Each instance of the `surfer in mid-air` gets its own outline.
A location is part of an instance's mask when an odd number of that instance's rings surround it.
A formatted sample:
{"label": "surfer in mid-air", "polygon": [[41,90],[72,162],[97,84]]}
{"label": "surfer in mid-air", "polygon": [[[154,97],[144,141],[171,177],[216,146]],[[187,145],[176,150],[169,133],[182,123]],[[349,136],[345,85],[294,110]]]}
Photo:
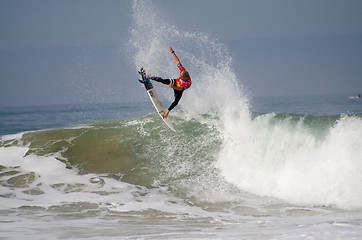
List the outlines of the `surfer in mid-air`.
{"label": "surfer in mid-air", "polygon": [[191,79],[188,72],[185,69],[180,62],[179,58],[177,56],[174,51],[171,47],[169,47],[169,51],[171,52],[176,63],[180,71],[180,77],[176,79],[164,79],[159,77],[151,76],[147,75],[147,78],[167,85],[174,90],[174,93],[175,99],[167,110],[164,114],[163,118],[167,118],[169,113],[179,102],[182,96],[184,90],[188,89],[191,85]]}

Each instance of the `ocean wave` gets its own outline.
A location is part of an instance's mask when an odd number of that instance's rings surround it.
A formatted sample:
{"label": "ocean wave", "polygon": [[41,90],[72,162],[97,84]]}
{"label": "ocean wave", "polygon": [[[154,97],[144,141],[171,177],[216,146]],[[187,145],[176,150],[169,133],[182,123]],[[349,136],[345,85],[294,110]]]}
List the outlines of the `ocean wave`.
{"label": "ocean wave", "polygon": [[[362,183],[360,172],[362,167],[360,163],[361,150],[359,138],[362,121],[358,118],[347,116],[338,117],[273,114],[257,115],[245,122],[239,120],[238,124],[226,127],[222,124],[222,120],[210,115],[204,115],[186,120],[182,119],[184,112],[180,111],[175,113],[173,118],[177,133],[169,131],[157,114],[150,114],[134,119],[100,122],[76,127],[27,132],[19,135],[3,136],[0,142],[0,148],[3,152],[1,164],[1,177],[3,186],[24,187],[36,179],[42,179],[46,159],[51,165],[57,162],[77,175],[85,175],[90,174],[95,178],[102,176],[137,186],[142,186],[150,189],[165,186],[179,194],[205,202],[215,203],[220,201],[219,193],[224,193],[228,202],[243,200],[246,194],[254,194],[256,198],[266,196],[295,204],[311,206],[332,206],[349,209],[361,208],[360,202],[362,194],[359,190]],[[10,174],[17,165],[30,158],[34,167],[23,171],[19,168]],[[45,191],[41,187],[34,187],[27,190],[40,193]],[[4,160],[15,155],[19,156],[16,163]],[[46,172],[59,171],[48,167]]]}

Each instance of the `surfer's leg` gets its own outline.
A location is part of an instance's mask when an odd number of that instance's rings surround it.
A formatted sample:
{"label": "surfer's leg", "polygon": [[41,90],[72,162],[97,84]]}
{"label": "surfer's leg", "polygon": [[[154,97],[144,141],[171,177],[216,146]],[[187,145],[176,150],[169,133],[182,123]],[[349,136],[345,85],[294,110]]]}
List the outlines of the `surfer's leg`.
{"label": "surfer's leg", "polygon": [[182,96],[183,91],[174,90],[175,101],[174,99],[174,101],[168,109],[170,111],[178,104]]}
{"label": "surfer's leg", "polygon": [[151,77],[150,79],[164,84],[169,85],[171,81],[169,80],[171,79],[165,79],[158,77]]}

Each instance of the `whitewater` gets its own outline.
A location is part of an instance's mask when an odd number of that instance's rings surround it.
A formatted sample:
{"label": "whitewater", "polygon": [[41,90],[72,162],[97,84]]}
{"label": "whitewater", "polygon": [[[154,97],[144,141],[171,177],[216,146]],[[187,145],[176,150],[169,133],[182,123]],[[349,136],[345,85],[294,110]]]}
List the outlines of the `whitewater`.
{"label": "whitewater", "polygon": [[[184,94],[178,108],[169,115],[178,133],[173,133],[163,123],[150,104],[134,110],[128,105],[107,106],[110,112],[124,112],[121,118],[115,114],[107,120],[96,118],[94,122],[71,123],[64,121],[56,125],[47,125],[44,120],[23,129],[19,121],[18,131],[0,135],[0,238],[5,239],[268,239],[361,239],[362,232],[362,101],[325,97],[326,105],[335,110],[318,109],[314,103],[306,106],[306,113],[293,112],[293,104],[285,111],[269,111],[270,106],[261,111],[253,111],[254,100],[248,96],[240,78],[233,70],[230,54],[223,44],[200,33],[190,33],[168,24],[153,2],[136,0],[133,4],[133,21],[128,45],[129,59],[134,63],[135,85],[138,68],[145,67],[147,73],[165,77],[178,76],[178,70],[166,46],[172,46],[191,75],[194,84]],[[53,106],[50,111],[39,108],[15,110],[1,109],[2,129],[10,129],[16,118],[34,115],[50,121],[57,115],[64,117],[79,111],[73,107],[71,111],[63,106]],[[163,101],[170,103],[173,99],[168,86],[154,85]],[[98,109],[90,106],[84,111],[103,116],[105,106]],[[334,101],[345,104],[338,108]]]}

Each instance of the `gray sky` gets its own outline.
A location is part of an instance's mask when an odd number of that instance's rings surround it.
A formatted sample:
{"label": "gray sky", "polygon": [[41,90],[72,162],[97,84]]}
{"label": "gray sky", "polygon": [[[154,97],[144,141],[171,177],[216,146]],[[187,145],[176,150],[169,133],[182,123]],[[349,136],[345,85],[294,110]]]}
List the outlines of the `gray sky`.
{"label": "gray sky", "polygon": [[[251,95],[260,96],[344,93],[353,94],[362,93],[362,0],[223,0],[186,0],[180,1],[160,0],[154,2],[162,17],[177,28],[190,32],[200,32],[210,36],[226,46],[233,57],[233,68]],[[129,60],[129,52],[125,47],[129,37],[129,31],[132,24],[132,1],[106,0],[31,0],[0,0],[0,106],[31,105],[68,103],[111,102],[133,101],[138,97],[139,87],[130,80],[136,77],[134,66]]]}

